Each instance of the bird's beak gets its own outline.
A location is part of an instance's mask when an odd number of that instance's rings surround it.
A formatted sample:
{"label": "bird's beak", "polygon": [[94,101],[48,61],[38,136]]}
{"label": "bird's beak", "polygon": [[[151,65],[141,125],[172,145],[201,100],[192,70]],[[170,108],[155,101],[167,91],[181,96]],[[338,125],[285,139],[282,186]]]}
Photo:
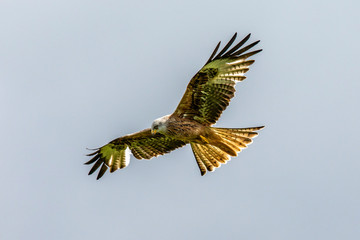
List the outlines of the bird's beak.
{"label": "bird's beak", "polygon": [[154,129],[152,130],[151,131],[152,134],[156,134],[156,130]]}

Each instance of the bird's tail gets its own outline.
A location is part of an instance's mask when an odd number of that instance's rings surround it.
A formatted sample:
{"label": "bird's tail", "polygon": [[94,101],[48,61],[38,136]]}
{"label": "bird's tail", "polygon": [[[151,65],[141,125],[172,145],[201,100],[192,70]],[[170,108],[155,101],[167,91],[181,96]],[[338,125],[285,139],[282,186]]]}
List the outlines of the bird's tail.
{"label": "bird's tail", "polygon": [[211,128],[215,133],[222,140],[214,142],[210,142],[207,144],[191,143],[191,146],[201,173],[201,175],[205,175],[207,171],[213,171],[222,164],[224,164],[229,160],[231,156],[237,156],[238,151],[239,152],[252,142],[252,138],[256,137],[259,134],[255,131],[261,130],[263,126],[259,127],[247,128]]}

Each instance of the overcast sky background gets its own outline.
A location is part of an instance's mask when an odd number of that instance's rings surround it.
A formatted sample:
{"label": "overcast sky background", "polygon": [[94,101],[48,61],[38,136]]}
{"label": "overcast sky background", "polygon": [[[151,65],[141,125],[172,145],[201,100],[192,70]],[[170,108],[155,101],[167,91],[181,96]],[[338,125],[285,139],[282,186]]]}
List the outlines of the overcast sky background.
{"label": "overcast sky background", "polygon": [[[0,239],[293,239],[360,239],[360,156],[359,152],[360,24],[358,1],[208,1],[91,1],[79,0],[43,1],[0,0],[0,146],[1,156]],[[115,138],[149,127],[155,118],[171,113],[177,105],[189,80],[205,63],[218,41],[227,42],[236,31],[240,39],[251,32],[251,41],[261,40],[259,46],[265,50],[252,58],[256,60],[245,81],[237,85],[236,95],[218,123],[219,127],[239,127],[266,126],[248,149],[214,172],[201,177],[190,146],[148,161],[132,158],[129,166],[112,174],[107,173],[99,182],[87,174],[90,168],[82,163],[88,160],[86,147],[96,148]]]}

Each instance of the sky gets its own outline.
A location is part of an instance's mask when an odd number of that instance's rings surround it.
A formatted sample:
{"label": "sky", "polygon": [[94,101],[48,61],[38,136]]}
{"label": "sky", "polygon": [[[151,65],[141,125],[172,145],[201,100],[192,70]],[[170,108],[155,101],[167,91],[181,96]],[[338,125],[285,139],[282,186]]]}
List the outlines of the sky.
{"label": "sky", "polygon": [[[0,5],[0,137],[1,166],[0,183],[0,238],[8,240],[19,239],[290,239],[360,239],[360,158],[358,137],[360,133],[359,89],[360,19],[358,15],[359,1],[283,1],[279,0],[267,1],[137,1],[35,0],[31,1],[1,0]],[[235,97],[216,125],[220,127],[241,127],[266,126],[250,146],[227,164],[201,178],[190,145],[151,160],[137,160],[132,155],[129,167],[111,174],[107,172],[99,182],[94,175],[87,176],[90,167],[82,164],[89,159],[87,148],[97,148],[118,137],[150,127],[153,120],[174,111],[190,79],[205,63],[218,41],[227,42],[236,31],[241,38],[252,32],[251,41],[261,40],[258,46],[264,50],[257,54],[245,81],[237,84]]]}

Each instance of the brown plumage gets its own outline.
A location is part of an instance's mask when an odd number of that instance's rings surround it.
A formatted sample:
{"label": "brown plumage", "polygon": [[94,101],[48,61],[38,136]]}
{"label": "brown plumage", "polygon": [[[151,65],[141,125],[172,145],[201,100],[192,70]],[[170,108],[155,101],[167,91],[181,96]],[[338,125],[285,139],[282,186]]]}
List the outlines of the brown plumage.
{"label": "brown plumage", "polygon": [[174,113],[155,120],[150,128],[145,130],[118,138],[90,154],[93,158],[84,164],[94,164],[89,173],[91,174],[100,168],[97,179],[101,178],[108,168],[113,172],[128,165],[129,161],[128,148],[137,159],[147,159],[164,154],[190,143],[202,176],[208,171],[211,171],[225,163],[252,142],[252,137],[258,136],[256,132],[264,127],[244,128],[220,128],[212,127],[229,104],[230,100],[234,95],[236,82],[245,80],[244,74],[249,70],[249,66],[255,61],[246,59],[262,50],[258,50],[245,53],[251,48],[260,42],[258,41],[241,48],[249,38],[250,34],[229,50],[236,37],[236,32],[227,45],[216,55],[220,42],[216,47],[204,67],[191,79],[181,100]]}

